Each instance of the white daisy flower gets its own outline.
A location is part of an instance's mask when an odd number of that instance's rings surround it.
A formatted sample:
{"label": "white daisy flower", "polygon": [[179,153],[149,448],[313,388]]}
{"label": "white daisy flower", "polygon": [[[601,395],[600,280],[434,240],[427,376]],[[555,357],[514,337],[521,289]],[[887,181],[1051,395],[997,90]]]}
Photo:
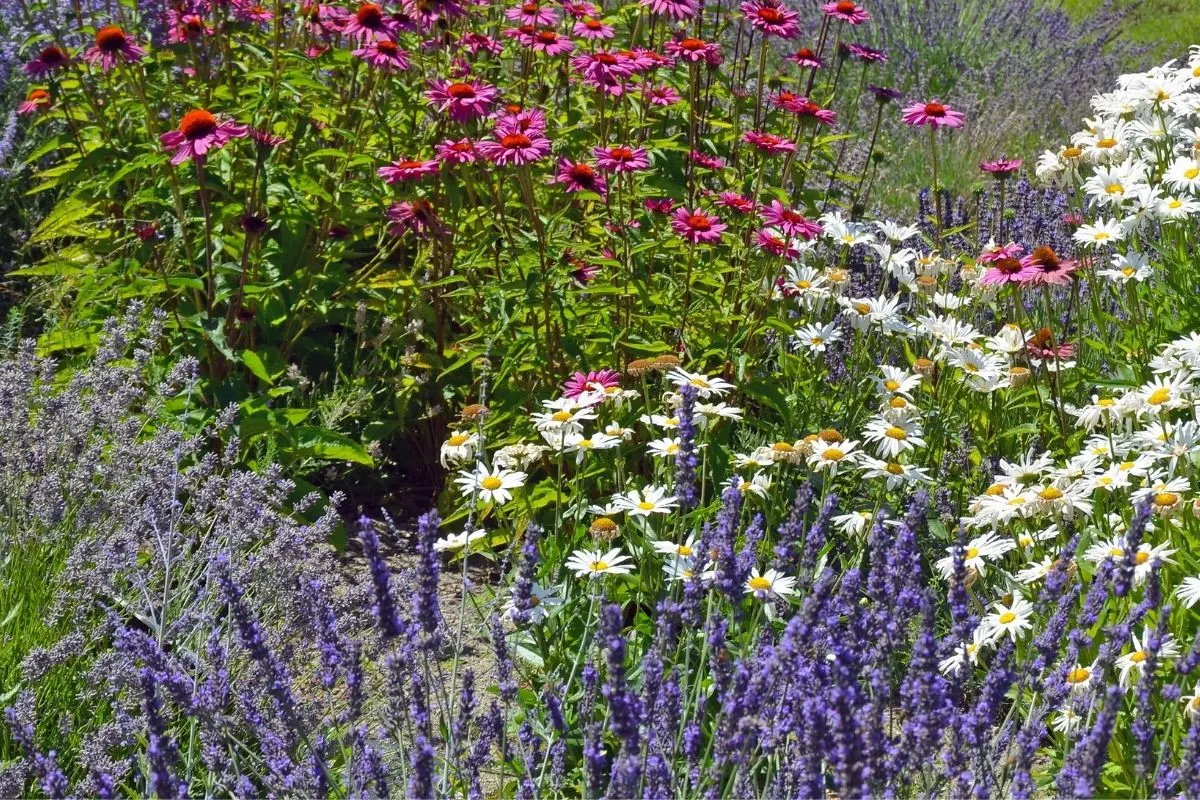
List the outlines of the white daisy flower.
{"label": "white daisy flower", "polygon": [[481,461],[473,472],[461,471],[455,481],[464,495],[474,496],[486,504],[503,505],[512,499],[512,490],[523,486],[527,478],[526,473],[499,468],[488,469]]}
{"label": "white daisy flower", "polygon": [[619,548],[614,548],[603,553],[599,550],[575,550],[566,563],[566,568],[575,573],[576,577],[595,580],[605,575],[618,575],[630,573],[633,569],[634,565],[629,557],[623,554]]}

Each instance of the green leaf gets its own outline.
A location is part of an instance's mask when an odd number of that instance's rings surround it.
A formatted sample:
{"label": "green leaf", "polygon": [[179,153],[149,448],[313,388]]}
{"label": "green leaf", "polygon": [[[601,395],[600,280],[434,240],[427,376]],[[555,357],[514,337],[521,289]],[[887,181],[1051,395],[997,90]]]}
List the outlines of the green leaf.
{"label": "green leaf", "polygon": [[242,356],[243,364],[258,378],[269,385],[273,385],[274,381],[263,360],[258,354],[248,349],[243,351]]}
{"label": "green leaf", "polygon": [[299,449],[314,457],[337,461],[344,461],[374,467],[374,460],[361,444],[340,433],[317,427],[304,427],[298,429]]}

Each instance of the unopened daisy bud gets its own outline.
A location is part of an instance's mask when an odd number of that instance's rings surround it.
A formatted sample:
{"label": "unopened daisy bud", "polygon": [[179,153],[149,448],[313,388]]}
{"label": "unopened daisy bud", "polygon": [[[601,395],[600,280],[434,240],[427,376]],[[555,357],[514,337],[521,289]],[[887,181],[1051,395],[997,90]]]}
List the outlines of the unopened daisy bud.
{"label": "unopened daisy bud", "polygon": [[964,265],[960,270],[960,277],[964,283],[973,283],[978,279],[980,274],[974,265]]}
{"label": "unopened daisy bud", "polygon": [[1031,377],[1031,373],[1028,368],[1019,366],[1012,366],[1009,371],[1009,384],[1014,388],[1019,388],[1027,384]]}
{"label": "unopened daisy bud", "polygon": [[589,532],[596,540],[604,542],[610,542],[619,536],[620,532],[619,526],[611,519],[607,517],[599,517],[590,524]]}
{"label": "unopened daisy bud", "polygon": [[817,436],[822,442],[829,444],[834,444],[844,441],[844,438],[838,430],[834,428],[822,429]]}
{"label": "unopened daisy bud", "polygon": [[934,292],[937,286],[937,281],[936,276],[924,274],[917,276],[916,281],[919,291],[925,294],[930,294]]}
{"label": "unopened daisy bud", "polygon": [[913,366],[914,370],[924,378],[931,378],[934,373],[936,364],[929,359],[921,357],[916,359]]}
{"label": "unopened daisy bud", "polygon": [[817,442],[818,438],[816,434],[809,434],[802,439],[797,448],[802,454],[806,458],[812,454],[814,445]]}

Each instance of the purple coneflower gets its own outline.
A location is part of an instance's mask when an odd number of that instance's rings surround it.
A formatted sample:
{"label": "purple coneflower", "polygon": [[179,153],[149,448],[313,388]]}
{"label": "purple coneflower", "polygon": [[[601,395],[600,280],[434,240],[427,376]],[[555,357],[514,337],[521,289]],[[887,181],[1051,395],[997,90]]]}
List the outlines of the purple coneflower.
{"label": "purple coneflower", "polygon": [[993,244],[985,247],[976,260],[980,263],[991,263],[1004,258],[1015,258],[1019,259],[1023,254],[1024,248],[1019,244],[1011,242],[1003,245]]}
{"label": "purple coneflower", "polygon": [[574,43],[569,39],[559,35],[553,28],[540,28],[529,37],[528,44],[535,52],[542,52],[549,56],[556,56],[565,54],[574,50]]}
{"label": "purple coneflower", "polygon": [[1020,159],[1012,159],[1002,158],[991,161],[984,161],[979,164],[979,169],[984,172],[992,175],[998,179],[1005,179],[1016,173],[1021,167],[1024,162]]}
{"label": "purple coneflower", "polygon": [[845,55],[864,63],[886,63],[888,59],[885,51],[858,43],[850,43],[842,45],[845,49]]}
{"label": "purple coneflower", "polygon": [[830,127],[836,124],[837,116],[836,112],[830,109],[824,108],[809,98],[799,97],[784,107],[799,118],[813,120],[820,124]]}
{"label": "purple coneflower", "polygon": [[426,176],[438,174],[440,163],[436,160],[399,160],[377,170],[378,175],[385,179],[386,183],[393,184],[402,181],[416,181]]}
{"label": "purple coneflower", "polygon": [[677,20],[689,20],[697,14],[697,8],[693,0],[641,0],[641,5],[650,9],[653,13],[670,17]]}
{"label": "purple coneflower", "polygon": [[1032,273],[1019,258],[1011,256],[1004,256],[990,261],[990,266],[979,280],[982,285],[993,286],[1011,283],[1022,285],[1029,281]]}
{"label": "purple coneflower", "polygon": [[723,207],[734,211],[740,214],[747,214],[752,213],[755,209],[755,204],[751,199],[732,191],[725,191],[717,194],[717,204]]}
{"label": "purple coneflower", "polygon": [[778,199],[772,201],[770,205],[762,208],[761,213],[763,220],[767,225],[776,227],[789,236],[794,236],[809,240],[820,234],[823,229],[819,223],[808,219],[802,214],[789,208],[784,207]]}
{"label": "purple coneflower", "polygon": [[605,178],[591,165],[585,162],[573,162],[565,158],[560,158],[555,176],[551,179],[551,183],[562,185],[568,193],[572,193],[584,191],[592,192],[602,197],[606,196],[607,186]]}
{"label": "purple coneflower", "polygon": [[366,61],[371,67],[391,73],[408,70],[411,65],[407,52],[399,48],[395,42],[387,38],[377,38],[365,42],[361,48],[353,51],[353,55]]}
{"label": "purple coneflower", "polygon": [[85,60],[93,64],[99,64],[105,73],[120,63],[136,63],[146,55],[146,51],[134,43],[121,28],[114,24],[100,28],[95,35],[95,44],[84,53]]}
{"label": "purple coneflower", "polygon": [[594,147],[593,154],[597,160],[597,166],[603,170],[620,174],[649,169],[650,164],[646,150],[642,148],[633,148],[626,146]]}
{"label": "purple coneflower", "polygon": [[505,17],[512,21],[528,25],[554,26],[558,21],[558,14],[552,7],[543,5],[537,2],[526,2],[521,5],[505,10]]}
{"label": "purple coneflower", "polygon": [[821,9],[824,14],[852,25],[858,25],[870,20],[870,15],[863,7],[849,0],[836,0],[838,1],[822,4]]}
{"label": "purple coneflower", "polygon": [[896,101],[902,98],[903,93],[895,89],[872,84],[868,84],[866,89],[874,95],[878,103],[882,105],[887,103]]}
{"label": "purple coneflower", "polygon": [[209,152],[219,149],[233,139],[249,136],[249,127],[226,119],[222,121],[206,109],[193,109],[183,116],[177,129],[161,134],[160,140],[165,149],[173,152],[170,164],[177,165],[190,158],[202,162]]}
{"label": "purple coneflower", "polygon": [[1078,265],[1075,260],[1067,259],[1061,259],[1051,247],[1043,245],[1036,248],[1028,255],[1021,259],[1021,263],[1029,272],[1024,282],[1031,284],[1040,284],[1063,285],[1070,284]]}
{"label": "purple coneflower", "polygon": [[605,391],[609,388],[620,388],[620,373],[614,370],[606,368],[601,370],[587,372],[577,371],[563,384],[562,391],[564,397],[575,399],[589,392]]}
{"label": "purple coneflower", "polygon": [[676,59],[690,63],[698,63],[702,61],[712,64],[714,60],[719,64],[720,56],[720,46],[714,43],[710,43],[696,37],[688,37],[667,42],[664,48],[667,54]]}
{"label": "purple coneflower", "polygon": [[673,214],[672,227],[679,236],[692,244],[709,243],[714,243],[720,240],[727,227],[720,219],[697,208],[690,211],[685,207],[681,207]]}
{"label": "purple coneflower", "polygon": [[375,3],[367,2],[360,5],[354,14],[346,20],[341,32],[349,36],[365,41],[373,39],[392,39],[396,32],[396,22],[390,15],[386,14],[382,7]]}
{"label": "purple coneflower", "polygon": [[390,230],[393,235],[399,236],[410,231],[419,237],[440,236],[447,232],[447,228],[437,216],[433,204],[426,198],[396,203],[389,207],[386,213],[387,219],[392,223]]}
{"label": "purple coneflower", "polygon": [[448,139],[435,146],[435,154],[438,160],[450,164],[456,165],[468,163],[473,163],[476,159],[474,145],[468,137],[457,140]]}
{"label": "purple coneflower", "polygon": [[748,131],[743,136],[743,141],[753,145],[758,150],[772,155],[786,153],[795,151],[796,147],[795,143],[783,137],[768,133],[757,131]]}
{"label": "purple coneflower", "polygon": [[49,110],[52,104],[52,99],[50,93],[44,89],[33,89],[27,95],[26,99],[18,105],[16,110],[18,115],[27,115],[42,111]]}
{"label": "purple coneflower", "polygon": [[718,170],[725,168],[725,163],[721,158],[698,151],[692,151],[690,154],[690,159],[699,166],[709,169]]}
{"label": "purple coneflower", "polygon": [[67,51],[57,46],[49,46],[42,49],[35,58],[24,65],[23,69],[27,75],[37,78],[63,69],[69,64],[71,59]]}
{"label": "purple coneflower", "polygon": [[682,98],[676,90],[669,86],[664,85],[657,87],[645,87],[643,90],[643,96],[650,105],[663,106],[670,106],[679,102]]}
{"label": "purple coneflower", "polygon": [[795,258],[800,254],[792,238],[784,235],[779,229],[768,227],[755,232],[755,241],[758,248],[772,255],[779,257]]}
{"label": "purple coneflower", "polygon": [[613,38],[615,31],[613,27],[596,18],[590,16],[575,22],[572,31],[573,35],[583,39],[594,40],[607,40]]}
{"label": "purple coneflower", "polygon": [[938,101],[929,101],[924,103],[916,103],[903,109],[902,116],[903,122],[914,126],[927,125],[935,129],[941,126],[955,128],[962,127],[965,121],[965,115]]}
{"label": "purple coneflower", "polygon": [[799,13],[785,7],[777,0],[749,0],[740,6],[742,12],[750,22],[752,26],[762,32],[764,36],[773,36],[785,39],[791,39],[799,35]]}
{"label": "purple coneflower", "polygon": [[520,166],[540,160],[550,152],[550,140],[536,134],[528,135],[516,131],[501,134],[498,140],[486,140],[478,143],[475,148],[486,157],[501,166],[510,165]]}
{"label": "purple coneflower", "polygon": [[438,111],[449,114],[454,121],[465,122],[487,115],[500,92],[497,88],[488,84],[476,81],[466,82],[453,82],[446,80],[435,80],[430,83],[430,89],[425,93],[425,97]]}
{"label": "purple coneflower", "polygon": [[785,57],[790,61],[802,67],[808,67],[816,69],[824,66],[824,62],[811,48],[801,48]]}

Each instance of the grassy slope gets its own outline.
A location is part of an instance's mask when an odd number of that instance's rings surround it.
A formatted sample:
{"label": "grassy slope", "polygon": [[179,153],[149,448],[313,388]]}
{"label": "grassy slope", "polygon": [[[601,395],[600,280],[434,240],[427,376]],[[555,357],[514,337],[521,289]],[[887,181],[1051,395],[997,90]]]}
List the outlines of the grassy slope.
{"label": "grassy slope", "polygon": [[[1115,0],[1118,6],[1137,6],[1133,13],[1134,24],[1129,33],[1130,38],[1138,42],[1150,44],[1159,43],[1155,50],[1166,58],[1182,54],[1190,44],[1200,43],[1200,0]],[[1063,0],[1064,7],[1077,17],[1082,17],[1102,6],[1105,0]]]}

